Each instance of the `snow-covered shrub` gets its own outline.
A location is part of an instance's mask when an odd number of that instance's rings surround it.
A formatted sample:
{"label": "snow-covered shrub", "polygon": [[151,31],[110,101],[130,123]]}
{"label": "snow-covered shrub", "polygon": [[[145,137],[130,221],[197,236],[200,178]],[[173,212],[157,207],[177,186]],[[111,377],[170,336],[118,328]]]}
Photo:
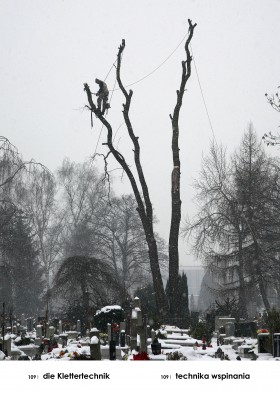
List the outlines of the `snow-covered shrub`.
{"label": "snow-covered shrub", "polygon": [[112,305],[114,306],[106,306],[102,308],[103,309],[97,311],[94,317],[94,323],[97,328],[102,332],[107,332],[107,325],[108,323],[112,324],[115,323],[120,324],[120,322],[124,321],[124,311],[121,307],[117,305]]}
{"label": "snow-covered shrub", "polygon": [[182,354],[181,352],[175,351],[176,352],[172,352],[167,355],[167,360],[177,361],[178,360],[187,360],[187,357]]}
{"label": "snow-covered shrub", "polygon": [[211,334],[212,334],[208,327],[206,323],[200,322],[198,322],[195,326],[191,327],[190,333],[191,337],[197,339],[201,340],[204,338],[206,339],[207,343],[211,341]]}

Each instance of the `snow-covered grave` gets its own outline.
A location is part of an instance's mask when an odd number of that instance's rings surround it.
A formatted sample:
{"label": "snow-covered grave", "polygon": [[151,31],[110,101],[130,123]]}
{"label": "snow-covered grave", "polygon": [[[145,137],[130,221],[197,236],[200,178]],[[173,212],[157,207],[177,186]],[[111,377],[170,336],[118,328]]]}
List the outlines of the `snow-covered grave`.
{"label": "snow-covered grave", "polygon": [[[51,322],[37,325],[35,320],[30,318],[26,319],[24,315],[21,316],[21,324],[14,326],[16,334],[6,332],[4,338],[0,338],[4,346],[0,354],[0,361],[19,360],[59,360],[63,361],[78,360],[110,360],[125,361],[148,360],[154,361],[177,360],[205,361],[244,360],[280,360],[280,333],[273,336],[273,358],[272,351],[272,339],[269,333],[262,333],[256,338],[227,335],[233,333],[234,321],[228,317],[218,317],[217,322],[220,331],[212,334],[211,342],[191,337],[189,329],[168,325],[164,325],[155,331],[149,327],[141,309],[140,300],[135,297],[131,311],[130,330],[124,321],[107,323],[105,332],[93,327],[82,332],[81,322],[77,320],[76,330],[63,331],[63,325],[61,320],[52,326]],[[121,306],[115,305],[103,307],[96,315],[107,314],[121,310]],[[226,333],[220,333],[225,329]]]}

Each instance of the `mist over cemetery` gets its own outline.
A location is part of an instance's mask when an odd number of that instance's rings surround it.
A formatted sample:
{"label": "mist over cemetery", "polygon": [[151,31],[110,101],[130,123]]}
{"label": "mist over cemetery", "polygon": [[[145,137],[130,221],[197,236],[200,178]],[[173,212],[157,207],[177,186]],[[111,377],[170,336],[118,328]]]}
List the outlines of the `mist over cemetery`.
{"label": "mist over cemetery", "polygon": [[[170,203],[171,209],[170,232],[168,241],[155,231],[156,217],[145,172],[145,165],[140,158],[141,142],[135,132],[129,109],[133,106],[133,91],[124,86],[122,79],[122,66],[126,58],[126,41],[121,39],[112,71],[115,75],[115,86],[108,89],[106,82],[98,79],[90,86],[87,82],[83,86],[86,103],[83,116],[88,116],[89,126],[99,124],[103,129],[107,154],[92,151],[93,157],[80,164],[66,158],[53,174],[42,162],[24,158],[7,136],[0,136],[0,302],[1,312],[0,361],[17,360],[117,360],[122,361],[153,360],[240,361],[280,360],[280,186],[279,135],[265,131],[260,138],[250,123],[234,153],[230,154],[214,138],[209,150],[201,159],[201,170],[195,182],[197,211],[187,219],[181,219],[181,186],[184,182],[184,174],[181,170],[179,133],[180,116],[189,80],[193,75],[193,61],[190,45],[195,36],[196,24],[188,20],[180,70],[181,76],[170,118],[172,166],[170,177]],[[182,236],[204,269],[199,294],[190,294],[190,279],[180,266],[178,242]],[[132,144],[133,160],[129,161],[116,142],[117,126],[111,123],[110,112],[114,102],[110,93],[116,88],[121,91],[123,100],[122,114],[128,143]],[[120,167],[131,185],[131,194],[117,194],[111,181],[114,166]],[[280,100],[277,92],[264,95],[264,106],[270,105],[272,110],[280,112]],[[96,168],[96,156],[103,159],[103,168]],[[180,134],[193,132],[180,127]]]}

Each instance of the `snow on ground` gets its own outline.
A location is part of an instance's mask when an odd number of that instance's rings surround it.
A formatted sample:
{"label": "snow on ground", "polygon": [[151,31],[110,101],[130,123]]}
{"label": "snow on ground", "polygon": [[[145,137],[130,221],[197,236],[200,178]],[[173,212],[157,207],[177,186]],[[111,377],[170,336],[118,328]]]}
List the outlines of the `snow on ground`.
{"label": "snow on ground", "polygon": [[[222,360],[214,356],[219,348],[223,353],[225,361],[251,361],[251,358],[245,358],[242,352],[246,352],[253,353],[257,356],[255,361],[271,361],[275,360],[280,361],[280,358],[274,358],[270,353],[258,353],[258,344],[256,338],[236,338],[234,337],[224,338],[225,342],[232,344],[217,345],[217,340],[214,336],[210,346],[203,350],[203,345],[202,341],[191,337],[187,334],[187,330],[181,330],[176,327],[165,326],[160,332],[165,339],[158,339],[161,345],[161,355],[152,355],[151,344],[152,340],[149,337],[147,351],[150,359],[159,360],[173,359],[177,359],[193,361],[214,361],[218,362]],[[93,339],[87,338],[82,338],[79,340],[68,340],[68,345],[64,348],[60,345],[48,353],[43,353],[41,357],[44,360],[61,360],[66,361],[85,358],[89,360],[90,354],[90,343],[95,343],[97,338],[93,336]],[[24,350],[28,353],[28,348],[37,347],[33,344],[22,346],[16,346],[21,337],[13,338],[12,345],[12,352],[21,356],[25,355]],[[128,360],[132,360],[135,351],[131,352],[126,348],[117,347],[120,356],[119,359]],[[109,354],[109,345],[101,345],[101,354]],[[4,353],[0,351],[0,360],[4,360]],[[6,357],[5,360],[11,360],[11,357]]]}

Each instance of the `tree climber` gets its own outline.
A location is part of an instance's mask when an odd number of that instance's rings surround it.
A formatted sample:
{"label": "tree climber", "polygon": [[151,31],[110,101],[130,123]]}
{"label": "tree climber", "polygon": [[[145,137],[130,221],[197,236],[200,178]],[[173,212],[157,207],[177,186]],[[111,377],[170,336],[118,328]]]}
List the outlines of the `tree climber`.
{"label": "tree climber", "polygon": [[105,110],[110,108],[110,104],[108,102],[109,91],[107,87],[106,83],[98,79],[95,79],[95,82],[99,85],[99,89],[97,93],[95,94],[98,98],[97,99],[97,105],[99,110],[101,111],[102,115],[105,113]]}

